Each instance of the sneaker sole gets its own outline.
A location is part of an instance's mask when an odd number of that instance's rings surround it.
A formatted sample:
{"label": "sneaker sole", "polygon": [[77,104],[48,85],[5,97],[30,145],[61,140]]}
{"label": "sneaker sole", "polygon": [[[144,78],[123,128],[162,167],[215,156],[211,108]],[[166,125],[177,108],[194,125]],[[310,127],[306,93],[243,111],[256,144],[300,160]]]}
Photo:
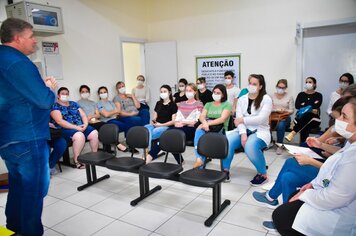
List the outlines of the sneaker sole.
{"label": "sneaker sole", "polygon": [[263,228],[268,231],[273,232],[278,232],[277,229],[272,229],[267,227],[263,225],[262,226]]}
{"label": "sneaker sole", "polygon": [[264,206],[270,209],[276,209],[279,205],[274,206],[267,203],[262,202],[258,201],[253,197],[252,197],[255,202],[262,206]]}

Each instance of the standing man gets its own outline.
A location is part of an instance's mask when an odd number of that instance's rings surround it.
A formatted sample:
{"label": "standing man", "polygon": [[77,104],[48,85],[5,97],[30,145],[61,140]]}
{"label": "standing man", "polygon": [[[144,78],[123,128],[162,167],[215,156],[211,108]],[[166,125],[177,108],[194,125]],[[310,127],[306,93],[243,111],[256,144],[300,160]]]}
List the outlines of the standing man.
{"label": "standing man", "polygon": [[47,193],[49,184],[49,149],[47,145],[49,137],[49,117],[50,109],[55,100],[55,95],[51,90],[55,90],[56,82],[53,77],[48,77],[43,81],[36,67],[27,56],[35,52],[37,42],[32,31],[32,25],[20,19],[10,18],[2,23],[0,30],[1,44],[0,49],[0,154],[6,164],[9,174],[9,191],[5,213],[7,218],[7,228],[21,235],[43,235],[43,229],[41,218],[43,206],[43,200]]}

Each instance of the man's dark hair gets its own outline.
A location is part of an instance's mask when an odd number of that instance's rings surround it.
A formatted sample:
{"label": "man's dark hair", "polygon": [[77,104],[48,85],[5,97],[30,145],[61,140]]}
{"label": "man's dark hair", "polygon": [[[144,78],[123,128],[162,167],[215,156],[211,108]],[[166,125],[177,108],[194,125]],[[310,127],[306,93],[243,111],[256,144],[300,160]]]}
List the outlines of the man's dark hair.
{"label": "man's dark hair", "polygon": [[31,24],[23,20],[15,18],[7,18],[2,24],[0,29],[0,33],[1,43],[9,43],[13,41],[15,35],[21,33],[26,29],[32,29],[33,27]]}
{"label": "man's dark hair", "polygon": [[204,77],[200,77],[196,80],[199,81],[201,83],[206,83],[206,78]]}
{"label": "man's dark hair", "polygon": [[224,73],[224,77],[229,76],[229,75],[233,78],[234,78],[234,74],[235,75],[233,71],[227,71]]}

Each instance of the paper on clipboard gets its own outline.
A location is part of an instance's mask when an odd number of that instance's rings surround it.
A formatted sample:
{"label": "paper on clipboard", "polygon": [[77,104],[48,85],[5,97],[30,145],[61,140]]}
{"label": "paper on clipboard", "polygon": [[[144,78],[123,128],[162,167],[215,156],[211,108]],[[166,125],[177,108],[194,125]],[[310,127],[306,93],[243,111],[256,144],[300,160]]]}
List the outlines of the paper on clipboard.
{"label": "paper on clipboard", "polygon": [[284,144],[276,144],[281,147],[284,146],[290,154],[303,154],[315,159],[325,159],[319,155],[309,148],[296,146]]}

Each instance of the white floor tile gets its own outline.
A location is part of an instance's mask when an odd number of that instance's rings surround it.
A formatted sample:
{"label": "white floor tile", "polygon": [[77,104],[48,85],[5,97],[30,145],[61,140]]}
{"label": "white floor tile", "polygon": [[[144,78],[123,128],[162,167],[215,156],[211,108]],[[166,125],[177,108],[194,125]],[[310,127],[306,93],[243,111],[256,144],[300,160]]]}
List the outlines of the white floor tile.
{"label": "white floor tile", "polygon": [[0,208],[0,225],[6,225],[6,219],[5,212],[5,208],[1,207]]}
{"label": "white floor tile", "polygon": [[221,221],[223,222],[232,224],[250,229],[259,231],[267,233],[267,231],[263,229],[262,224],[262,222],[266,220],[271,219],[271,217],[273,210],[267,208],[250,205],[242,203],[237,203],[229,212],[229,213],[225,215]]}
{"label": "white floor tile", "polygon": [[93,206],[89,209],[94,211],[113,218],[117,219],[119,218],[130,211],[136,209],[130,205],[130,203],[131,199],[125,198],[119,195],[114,194],[108,198]]}
{"label": "white floor tile", "polygon": [[101,189],[95,188],[94,185],[76,193],[65,199],[67,201],[74,204],[87,208],[96,204],[102,201],[114,193],[112,193]]}
{"label": "white floor tile", "polygon": [[220,235],[229,236],[241,235],[246,236],[262,236],[266,235],[266,233],[249,229],[238,226],[220,222],[214,228],[209,234],[209,236],[222,236]]}
{"label": "white floor tile", "polygon": [[46,229],[44,232],[44,236],[63,236],[63,234],[61,234],[55,231],[50,229]]}
{"label": "white floor tile", "polygon": [[2,193],[0,193],[0,207],[5,207],[6,206],[7,198],[8,193],[6,192]]}
{"label": "white floor tile", "polygon": [[93,235],[100,236],[115,236],[122,235],[139,236],[150,235],[151,231],[146,230],[132,225],[121,221],[116,220],[109,225],[104,228]]}
{"label": "white floor tile", "polygon": [[67,181],[57,185],[51,186],[50,186],[49,190],[48,195],[51,196],[61,199],[63,199],[72,195],[78,192],[77,189],[81,184],[77,182]]}
{"label": "white floor tile", "polygon": [[207,235],[212,229],[216,223],[216,220],[211,227],[206,227],[204,224],[204,220],[205,222],[206,218],[191,214],[183,212],[180,212],[177,214],[155,231],[156,232],[160,234],[169,236],[170,235],[184,236],[191,235],[199,236],[200,235]]}
{"label": "white floor tile", "polygon": [[[221,190],[222,196],[222,200],[228,199],[232,201],[238,201],[250,188],[251,187],[246,185],[236,184],[231,182],[229,183],[222,183]],[[212,196],[212,188],[208,188],[203,194],[208,196]]]}
{"label": "white floor tile", "polygon": [[53,226],[79,213],[79,212],[84,210],[83,208],[72,204],[61,200],[43,209],[42,218],[43,225],[44,225],[51,228]]}
{"label": "white floor tile", "polygon": [[137,205],[134,210],[131,211],[127,214],[120,218],[120,220],[149,230],[153,231],[156,229],[170,218],[175,214],[178,212],[175,210],[146,202]]}
{"label": "white floor tile", "polygon": [[178,210],[182,208],[188,204],[198,196],[200,194],[180,190],[172,188],[167,188],[169,189],[163,189],[153,194],[148,198],[147,199],[148,202],[155,203],[155,204]]}
{"label": "white floor tile", "polygon": [[189,185],[188,185],[180,182],[176,182],[171,186],[169,188],[177,189],[178,190],[190,192],[194,193],[198,193],[200,194],[206,191],[207,189],[208,188],[201,187],[197,187]]}
{"label": "white floor tile", "polygon": [[95,185],[95,187],[108,191],[115,193],[117,193],[131,186],[132,186],[132,184],[138,183],[138,175],[136,174],[132,174],[132,176],[123,176],[115,175],[110,177],[110,178],[100,182]]}
{"label": "white floor tile", "polygon": [[44,199],[44,207],[48,206],[60,200],[60,199],[47,195]]}
{"label": "white floor tile", "polygon": [[68,219],[53,227],[53,229],[65,235],[80,235],[82,236],[87,235],[91,235],[96,232],[100,230],[115,220],[113,219],[94,212],[87,210],[84,211]]}

